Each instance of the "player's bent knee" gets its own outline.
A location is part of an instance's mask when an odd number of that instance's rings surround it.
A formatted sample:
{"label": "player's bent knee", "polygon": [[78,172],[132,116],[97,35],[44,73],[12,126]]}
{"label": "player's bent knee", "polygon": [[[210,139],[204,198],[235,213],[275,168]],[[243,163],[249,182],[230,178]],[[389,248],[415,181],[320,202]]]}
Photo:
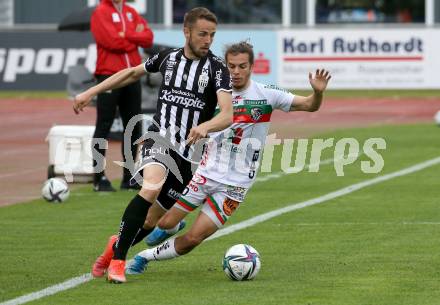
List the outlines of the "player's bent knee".
{"label": "player's bent knee", "polygon": [[166,217],[169,216],[165,214],[158,222],[157,225],[158,227],[164,230],[168,230],[174,228],[177,224],[173,221],[171,217]]}
{"label": "player's bent knee", "polygon": [[145,167],[143,173],[143,177],[142,190],[160,192],[161,189],[163,185],[166,180],[167,176],[166,168],[162,165],[156,164],[149,164],[151,165]]}

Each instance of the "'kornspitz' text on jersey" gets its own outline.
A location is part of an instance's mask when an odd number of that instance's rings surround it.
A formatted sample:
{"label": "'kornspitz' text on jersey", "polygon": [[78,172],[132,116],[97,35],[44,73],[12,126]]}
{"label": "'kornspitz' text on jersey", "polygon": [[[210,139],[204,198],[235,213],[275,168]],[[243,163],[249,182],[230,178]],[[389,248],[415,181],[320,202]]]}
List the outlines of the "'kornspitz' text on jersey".
{"label": "'kornspitz' text on jersey", "polygon": [[246,188],[249,188],[255,180],[269,128],[271,115],[274,109],[279,109],[288,113],[294,99],[294,95],[286,91],[273,86],[264,85],[251,80],[249,87],[242,91],[233,91],[233,96],[234,115],[233,124],[228,128],[222,131],[210,134],[210,138],[200,164],[197,170],[198,174],[228,185]]}
{"label": "'kornspitz' text on jersey", "polygon": [[157,108],[154,120],[159,127],[152,124],[148,130],[159,132],[164,137],[166,133],[166,129],[170,130],[170,141],[179,155],[186,159],[191,159],[194,147],[187,146],[185,142],[191,128],[211,119],[214,114],[217,103],[216,93],[221,90],[231,91],[230,75],[222,59],[218,58],[210,50],[205,57],[195,60],[185,58],[183,48],[160,51],[145,62],[144,67],[147,72],[161,72],[163,79],[159,92]]}

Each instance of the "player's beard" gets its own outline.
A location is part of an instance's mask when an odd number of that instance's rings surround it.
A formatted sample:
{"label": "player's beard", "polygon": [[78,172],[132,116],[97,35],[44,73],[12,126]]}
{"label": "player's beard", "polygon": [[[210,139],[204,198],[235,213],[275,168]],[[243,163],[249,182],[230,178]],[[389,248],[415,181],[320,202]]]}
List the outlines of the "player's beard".
{"label": "player's beard", "polygon": [[192,35],[190,34],[188,45],[188,46],[191,51],[196,57],[200,58],[206,55],[207,54],[203,54],[194,47],[192,41]]}

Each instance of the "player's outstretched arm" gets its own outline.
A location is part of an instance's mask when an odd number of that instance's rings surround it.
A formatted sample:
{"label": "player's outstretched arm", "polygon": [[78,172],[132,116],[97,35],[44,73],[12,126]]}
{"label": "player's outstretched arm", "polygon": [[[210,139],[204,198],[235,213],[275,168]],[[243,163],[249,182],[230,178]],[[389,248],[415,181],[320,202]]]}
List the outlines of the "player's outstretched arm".
{"label": "player's outstretched arm", "polygon": [[192,145],[202,138],[206,138],[208,133],[210,132],[223,130],[231,125],[233,120],[233,114],[232,97],[231,92],[223,91],[218,91],[217,94],[218,104],[221,111],[212,119],[192,128],[188,136],[187,143]]}
{"label": "player's outstretched arm", "polygon": [[120,88],[125,86],[138,80],[141,76],[145,74],[144,65],[140,63],[140,65],[131,68],[127,68],[116,73],[102,82],[75,96],[73,106],[73,108],[76,114],[83,110],[84,107],[88,105],[93,98],[100,93],[110,90]]}
{"label": "player's outstretched arm", "polygon": [[311,112],[316,111],[320,108],[322,101],[324,92],[331,77],[330,72],[323,69],[317,69],[315,75],[309,72],[309,81],[313,90],[313,93],[307,97],[303,96],[296,95],[292,104],[290,111],[307,111]]}

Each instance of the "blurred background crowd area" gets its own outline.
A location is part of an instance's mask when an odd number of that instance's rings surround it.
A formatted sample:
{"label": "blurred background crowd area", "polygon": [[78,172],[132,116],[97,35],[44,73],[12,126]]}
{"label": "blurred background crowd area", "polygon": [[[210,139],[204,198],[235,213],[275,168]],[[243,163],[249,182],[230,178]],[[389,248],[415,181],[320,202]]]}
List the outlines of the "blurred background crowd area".
{"label": "blurred background crowd area", "polygon": [[[127,0],[127,2],[140,5],[140,13],[144,15],[150,23],[161,24],[166,22],[167,6],[171,6],[172,16],[172,23],[181,24],[185,11],[196,6],[204,6],[215,12],[222,24],[283,24],[283,6],[289,7],[289,18],[291,24],[306,24],[311,5],[313,10],[313,17],[316,24],[373,23],[424,23],[426,19],[426,7],[435,0],[422,1],[418,0],[314,0],[310,1],[302,0],[174,0],[166,1],[156,0]],[[28,0],[0,0],[0,26],[17,26],[29,24],[49,25],[56,24],[67,14],[73,10],[88,6],[95,6],[100,0],[77,0],[73,1],[45,0],[34,1]],[[437,5],[433,15],[435,22],[440,21],[440,6]],[[52,7],[48,11],[47,7]]]}

